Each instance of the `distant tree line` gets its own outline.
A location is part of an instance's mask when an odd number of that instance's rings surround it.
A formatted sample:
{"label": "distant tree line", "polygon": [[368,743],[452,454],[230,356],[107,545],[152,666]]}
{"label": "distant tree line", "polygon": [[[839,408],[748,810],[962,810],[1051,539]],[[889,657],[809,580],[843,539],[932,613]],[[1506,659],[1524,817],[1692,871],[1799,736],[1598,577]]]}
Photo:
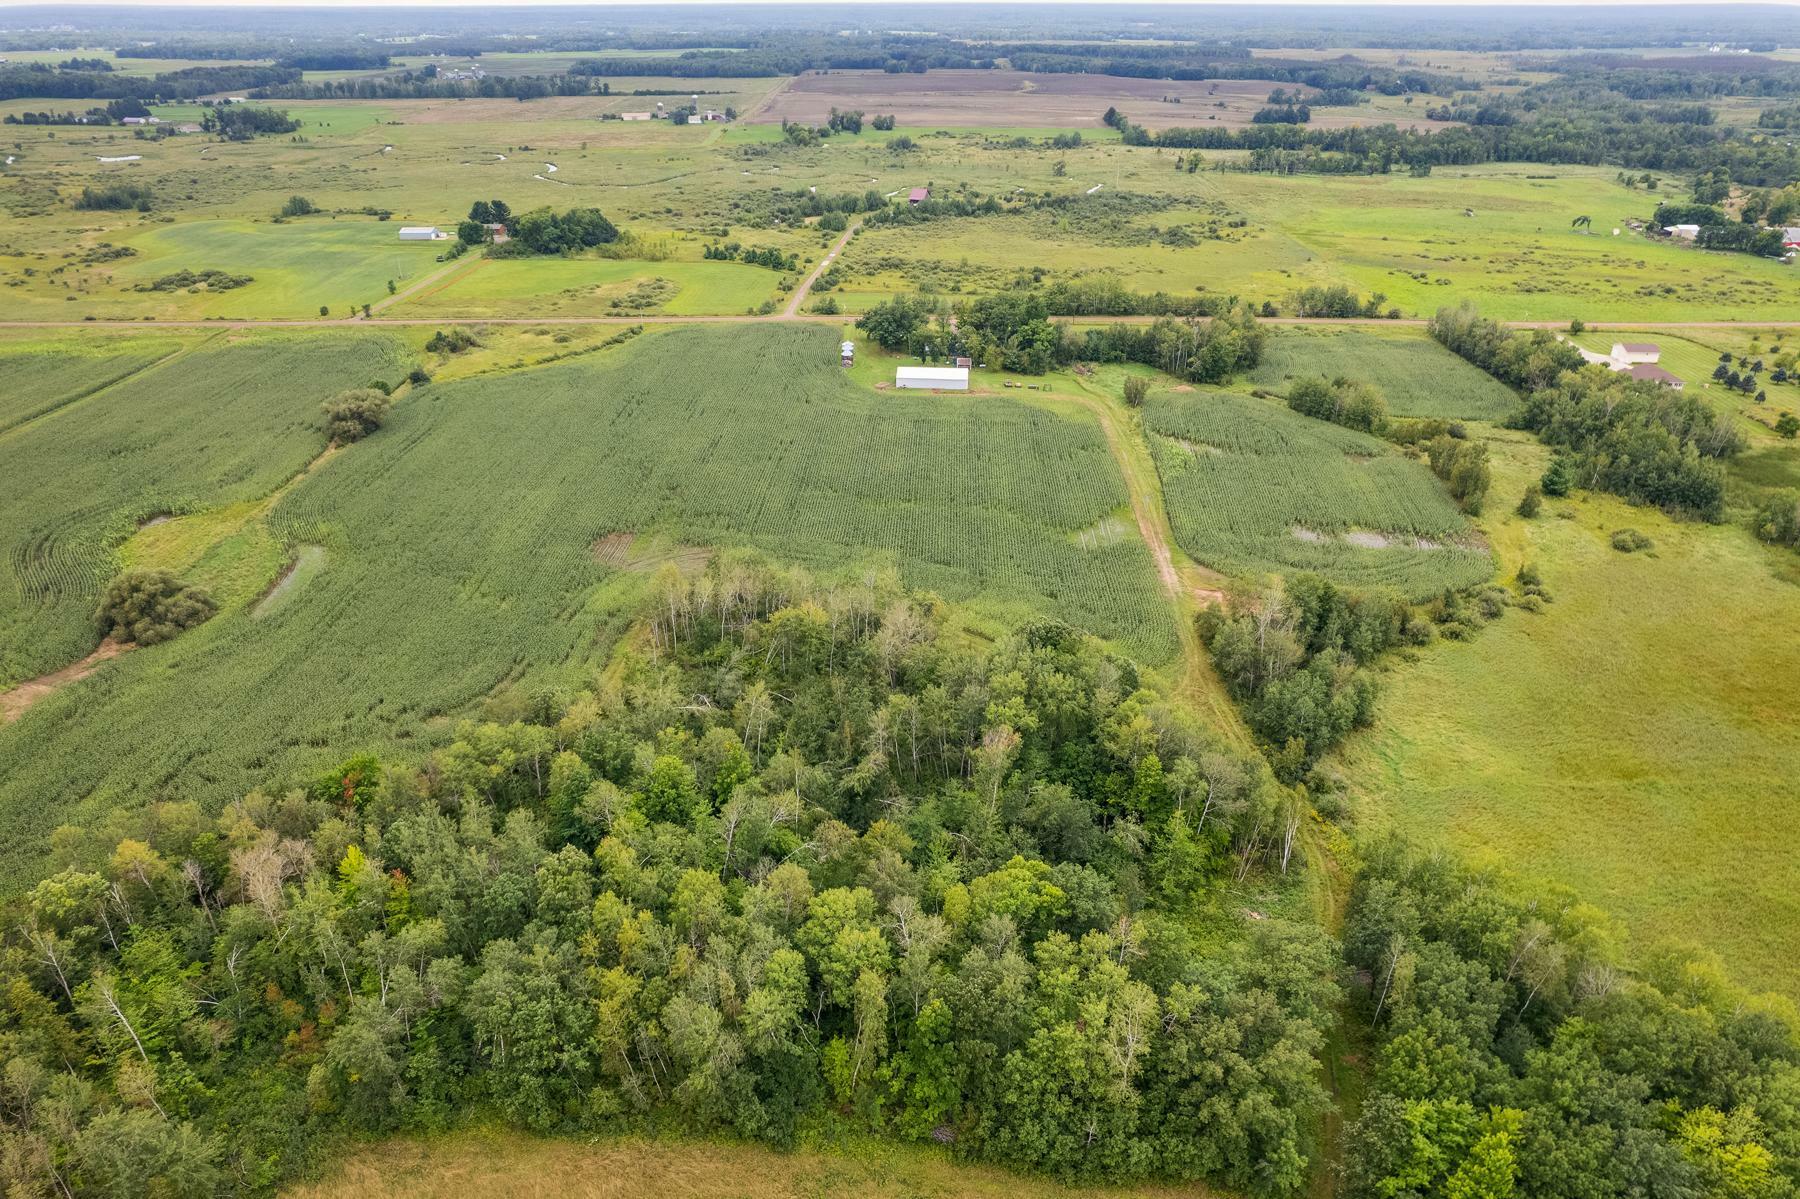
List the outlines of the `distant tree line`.
{"label": "distant tree line", "polygon": [[0,100],[28,98],[98,99],[135,99],[143,101],[182,101],[223,92],[248,92],[255,89],[296,82],[302,77],[298,69],[268,66],[188,67],[146,78],[113,71],[49,71],[46,64],[0,65]]}

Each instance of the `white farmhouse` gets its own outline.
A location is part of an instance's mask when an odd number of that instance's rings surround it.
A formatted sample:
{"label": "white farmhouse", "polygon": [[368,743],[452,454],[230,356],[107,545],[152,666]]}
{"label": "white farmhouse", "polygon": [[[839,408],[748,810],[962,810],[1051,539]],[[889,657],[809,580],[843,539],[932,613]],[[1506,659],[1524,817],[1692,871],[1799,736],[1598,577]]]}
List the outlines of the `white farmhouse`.
{"label": "white farmhouse", "polygon": [[946,367],[905,366],[897,368],[895,386],[904,389],[956,390],[967,390],[969,385],[969,369],[965,367]]}

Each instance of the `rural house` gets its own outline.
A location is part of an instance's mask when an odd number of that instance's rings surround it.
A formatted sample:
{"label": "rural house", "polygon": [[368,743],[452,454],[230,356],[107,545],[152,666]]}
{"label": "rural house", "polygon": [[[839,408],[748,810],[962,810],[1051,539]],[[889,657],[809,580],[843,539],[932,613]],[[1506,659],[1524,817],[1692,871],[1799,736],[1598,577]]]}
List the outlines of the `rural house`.
{"label": "rural house", "polygon": [[401,241],[425,241],[446,240],[449,235],[433,226],[409,226],[400,228],[398,236]]}
{"label": "rural house", "polygon": [[969,370],[965,367],[904,366],[897,369],[895,383],[896,387],[904,389],[958,390],[967,390],[969,383]]}
{"label": "rural house", "polygon": [[916,205],[926,200],[929,195],[929,188],[919,187],[910,190],[907,198],[909,205]]}
{"label": "rural house", "polygon": [[1613,361],[1624,365],[1647,364],[1656,364],[1660,357],[1660,347],[1654,343],[1613,343],[1611,356]]}
{"label": "rural house", "polygon": [[1657,383],[1677,391],[1682,390],[1685,385],[1683,380],[1660,367],[1649,363],[1639,363],[1628,368],[1629,375],[1634,380]]}

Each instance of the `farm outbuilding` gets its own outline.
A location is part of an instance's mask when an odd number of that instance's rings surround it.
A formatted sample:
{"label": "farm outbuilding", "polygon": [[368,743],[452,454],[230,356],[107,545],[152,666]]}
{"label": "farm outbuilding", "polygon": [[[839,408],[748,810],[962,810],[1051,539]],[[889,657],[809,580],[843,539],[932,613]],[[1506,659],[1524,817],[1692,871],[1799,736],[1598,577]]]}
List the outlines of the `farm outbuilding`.
{"label": "farm outbuilding", "polygon": [[929,198],[929,192],[928,188],[920,187],[910,189],[907,198],[909,205],[916,205],[924,201]]}
{"label": "farm outbuilding", "polygon": [[941,367],[908,366],[897,368],[895,387],[906,389],[967,390],[969,385],[969,369],[965,367]]}
{"label": "farm outbuilding", "polygon": [[414,226],[400,228],[398,236],[401,241],[425,241],[444,240],[448,238],[447,234],[435,227],[427,226],[421,227]]}
{"label": "farm outbuilding", "polygon": [[1627,365],[1644,364],[1656,364],[1660,358],[1660,347],[1655,343],[1613,343],[1611,358],[1616,362]]}

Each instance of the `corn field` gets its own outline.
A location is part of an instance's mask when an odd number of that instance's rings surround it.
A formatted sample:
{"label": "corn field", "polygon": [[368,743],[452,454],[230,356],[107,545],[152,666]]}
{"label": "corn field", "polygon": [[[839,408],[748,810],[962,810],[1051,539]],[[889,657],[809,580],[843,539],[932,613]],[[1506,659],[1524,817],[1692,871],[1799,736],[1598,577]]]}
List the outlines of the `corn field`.
{"label": "corn field", "polygon": [[1519,406],[1519,399],[1506,385],[1442,347],[1422,330],[1323,329],[1299,327],[1274,327],[1267,338],[1262,361],[1249,377],[1251,383],[1285,394],[1294,380],[1307,377],[1348,378],[1372,384],[1380,391],[1395,416],[1498,421]]}
{"label": "corn field", "polygon": [[[326,564],[257,618],[232,610],[170,642],[125,656],[79,686],[46,698],[0,737],[0,877],[27,868],[31,851],[56,824],[110,806],[174,794],[219,803],[259,785],[282,785],[361,748],[383,750],[441,735],[499,687],[585,680],[654,585],[653,547],[750,547],[823,574],[860,567],[898,569],[905,583],[969,605],[976,618],[1060,617],[1102,635],[1142,661],[1165,662],[1177,654],[1174,626],[1147,549],[1136,535],[1081,538],[1129,502],[1097,424],[991,398],[876,394],[844,380],[832,331],[807,327],[684,328],[642,337],[619,354],[411,389],[379,432],[339,454],[278,501],[266,521],[287,546],[322,545]],[[318,441],[270,432],[254,456],[214,438],[205,471],[157,494],[198,502],[203,483],[217,496],[274,486]],[[109,496],[127,525],[149,500]],[[317,400],[307,396],[295,419],[316,420]]]}
{"label": "corn field", "polygon": [[176,352],[170,343],[125,359],[66,354],[67,375],[50,368],[59,355],[0,353],[0,378],[37,391],[7,392],[0,402],[9,413],[43,412],[42,418],[0,434],[0,577],[0,687],[61,666],[91,650],[98,637],[91,618],[100,587],[117,570],[116,549],[144,519],[263,496],[296,473],[323,447],[318,405],[336,390],[403,373],[398,345],[384,338],[333,336],[268,337],[230,343],[217,339]]}
{"label": "corn field", "polygon": [[1493,573],[1492,558],[1430,470],[1375,438],[1297,414],[1276,402],[1223,392],[1155,396],[1145,411],[1145,422],[1176,539],[1194,559],[1229,574],[1314,571],[1350,586],[1390,586],[1415,599],[1480,582]]}

